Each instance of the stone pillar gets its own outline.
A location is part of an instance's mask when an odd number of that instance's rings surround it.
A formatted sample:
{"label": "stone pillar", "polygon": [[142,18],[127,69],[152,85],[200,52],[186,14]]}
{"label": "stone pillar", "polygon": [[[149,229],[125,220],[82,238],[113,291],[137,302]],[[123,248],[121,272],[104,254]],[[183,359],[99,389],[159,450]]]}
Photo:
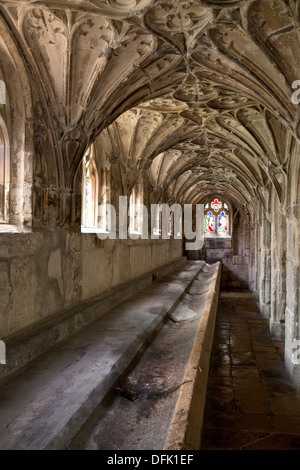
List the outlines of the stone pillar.
{"label": "stone pillar", "polygon": [[300,203],[288,209],[287,226],[287,239],[286,280],[287,298],[285,314],[285,364],[290,376],[294,383],[300,386],[300,354],[298,351],[300,342],[299,321],[299,317],[300,311],[299,307],[300,297],[300,264],[299,247],[300,225]]}
{"label": "stone pillar", "polygon": [[23,226],[23,195],[24,173],[24,123],[23,119],[15,119],[14,124],[14,132],[15,137],[12,141],[11,154],[11,171],[10,194],[10,223],[17,226]]}
{"label": "stone pillar", "polygon": [[259,242],[260,246],[260,257],[258,265],[260,266],[259,287],[260,297],[259,301],[260,305],[260,310],[263,316],[270,318],[271,289],[271,251],[270,246],[271,228],[271,224],[263,213],[262,222],[262,226],[260,232],[260,238]]}
{"label": "stone pillar", "polygon": [[249,273],[250,287],[249,285],[250,290],[254,293],[255,298],[258,302],[259,298],[259,294],[257,290],[257,284],[256,271],[257,273],[256,254],[257,250],[256,246],[258,238],[258,232],[259,228],[257,225],[249,224],[249,250],[250,256]]}
{"label": "stone pillar", "polygon": [[279,340],[283,340],[284,338],[286,299],[286,221],[284,216],[280,213],[279,202],[276,197],[273,207],[273,221],[271,229],[271,299],[270,332],[275,339]]}

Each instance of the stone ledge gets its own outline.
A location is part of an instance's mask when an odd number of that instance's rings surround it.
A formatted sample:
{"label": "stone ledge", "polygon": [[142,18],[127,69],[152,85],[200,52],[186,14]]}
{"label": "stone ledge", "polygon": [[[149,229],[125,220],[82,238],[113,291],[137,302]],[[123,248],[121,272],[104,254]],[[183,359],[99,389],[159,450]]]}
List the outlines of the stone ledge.
{"label": "stone ledge", "polygon": [[186,369],[179,395],[173,417],[165,444],[164,450],[198,450],[200,449],[207,385],[209,373],[210,359],[214,335],[216,317],[217,311],[219,290],[221,274],[221,262],[211,267],[213,274],[209,288],[209,292],[206,301],[202,314],[198,330]]}
{"label": "stone ledge", "polygon": [[183,264],[187,259],[183,257],[175,261],[167,264],[129,282],[107,290],[100,295],[79,303],[76,307],[69,308],[52,316],[17,333],[1,339],[5,342],[7,354],[6,366],[0,366],[0,385],[4,384],[8,380],[27,368],[32,361],[46,353],[67,339],[103,316],[112,308],[136,293],[152,285],[155,280],[164,277]]}

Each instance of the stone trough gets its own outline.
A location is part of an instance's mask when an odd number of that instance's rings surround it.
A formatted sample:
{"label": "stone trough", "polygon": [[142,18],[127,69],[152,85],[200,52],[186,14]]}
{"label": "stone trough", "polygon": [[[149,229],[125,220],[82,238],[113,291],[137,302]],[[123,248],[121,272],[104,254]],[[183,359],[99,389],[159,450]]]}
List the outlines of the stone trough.
{"label": "stone trough", "polygon": [[[176,323],[193,321],[193,315],[186,307],[184,311],[176,311],[185,297],[193,296],[194,288],[204,299],[198,304],[201,309],[200,321],[184,372],[184,386],[180,387],[180,391],[165,443],[165,448],[174,448],[190,449],[197,448],[200,436],[211,345],[213,334],[220,276],[220,263],[210,267],[202,261],[180,263],[172,274],[158,279],[155,283],[114,307],[92,324],[58,345],[38,360],[31,362],[28,369],[2,386],[0,390],[0,449],[61,449],[74,448],[86,431],[87,425],[94,415],[104,412],[111,394],[121,382],[125,380],[169,319]],[[178,420],[178,413],[182,418]]]}

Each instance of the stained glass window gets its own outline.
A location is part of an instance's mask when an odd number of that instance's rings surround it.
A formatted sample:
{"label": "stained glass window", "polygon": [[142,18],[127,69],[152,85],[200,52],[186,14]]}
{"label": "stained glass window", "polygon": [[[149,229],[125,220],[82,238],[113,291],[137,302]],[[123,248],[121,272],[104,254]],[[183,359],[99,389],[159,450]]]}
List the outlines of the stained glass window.
{"label": "stained glass window", "polygon": [[205,233],[211,233],[215,232],[215,217],[210,210],[205,216],[205,225],[204,230],[205,228]]}
{"label": "stained glass window", "polygon": [[219,233],[228,233],[228,214],[227,216],[223,210],[220,215],[218,217],[218,229],[217,229]]}
{"label": "stained glass window", "polygon": [[215,212],[219,212],[219,211],[222,207],[222,202],[221,202],[217,199],[216,199],[212,202],[211,203],[211,207]]}
{"label": "stained glass window", "polygon": [[204,232],[206,236],[212,235],[213,236],[228,236],[230,233],[229,217],[230,219],[228,205],[219,199],[216,198],[204,204]]}

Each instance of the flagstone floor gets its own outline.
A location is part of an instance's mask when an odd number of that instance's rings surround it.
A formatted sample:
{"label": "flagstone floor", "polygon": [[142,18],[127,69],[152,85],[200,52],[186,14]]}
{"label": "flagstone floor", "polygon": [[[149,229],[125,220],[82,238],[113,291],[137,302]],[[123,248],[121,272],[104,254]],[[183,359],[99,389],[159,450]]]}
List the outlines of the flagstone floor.
{"label": "flagstone floor", "polygon": [[234,449],[257,450],[300,450],[300,392],[292,385],[284,368],[283,357],[284,344],[273,340],[269,334],[268,321],[259,314],[257,306],[249,292],[235,292],[225,291],[220,293],[220,297],[207,393],[201,449],[213,450]]}

